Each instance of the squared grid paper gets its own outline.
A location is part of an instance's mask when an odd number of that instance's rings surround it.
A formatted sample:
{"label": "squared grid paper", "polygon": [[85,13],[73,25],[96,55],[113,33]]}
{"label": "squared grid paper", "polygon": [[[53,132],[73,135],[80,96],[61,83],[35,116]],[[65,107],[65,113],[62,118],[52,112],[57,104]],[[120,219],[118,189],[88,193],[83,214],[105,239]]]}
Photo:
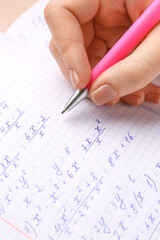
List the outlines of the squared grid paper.
{"label": "squared grid paper", "polygon": [[[159,115],[145,107],[131,107],[122,104],[113,108],[107,107],[96,107],[91,102],[86,100],[73,110],[72,114],[61,116],[60,112],[72,91],[66,83],[53,63],[46,59],[42,59],[31,51],[24,48],[0,35],[0,49],[2,58],[0,71],[1,83],[0,95],[2,100],[8,102],[9,108],[0,117],[0,128],[4,126],[6,132],[7,120],[10,124],[14,121],[15,113],[17,108],[24,112],[23,116],[18,120],[19,129],[13,125],[5,136],[0,135],[1,145],[0,161],[1,165],[0,171],[5,173],[1,175],[0,216],[11,224],[0,221],[0,232],[4,240],[17,239],[74,239],[79,240],[86,239],[139,240],[143,239],[152,240],[158,237],[160,204],[159,194],[160,172],[160,163],[159,158],[160,152]],[[4,160],[8,155],[8,162]],[[149,226],[146,230],[146,221]],[[18,159],[14,158],[18,154]]]}

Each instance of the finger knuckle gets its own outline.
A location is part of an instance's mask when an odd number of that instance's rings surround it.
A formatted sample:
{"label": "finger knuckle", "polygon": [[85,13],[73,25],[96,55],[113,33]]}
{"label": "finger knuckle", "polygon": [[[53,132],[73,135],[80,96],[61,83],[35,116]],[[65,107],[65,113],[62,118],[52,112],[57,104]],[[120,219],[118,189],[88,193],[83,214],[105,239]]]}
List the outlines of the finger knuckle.
{"label": "finger knuckle", "polygon": [[66,37],[64,42],[64,40],[60,41],[60,43],[58,47],[59,50],[61,54],[65,57],[69,53],[71,49],[81,49],[83,48],[83,44],[81,42],[72,40],[73,41],[67,40],[67,39]]}
{"label": "finger knuckle", "polygon": [[59,48],[59,50],[64,56],[65,54],[66,53],[73,47],[75,43],[72,41],[71,43],[69,40],[68,41],[66,37],[65,40],[60,41]]}
{"label": "finger knuckle", "polygon": [[58,1],[56,0],[51,0],[46,6],[44,9],[44,17],[47,23],[49,21],[51,16],[54,17],[55,14],[54,13],[58,11],[56,10],[58,7]]}

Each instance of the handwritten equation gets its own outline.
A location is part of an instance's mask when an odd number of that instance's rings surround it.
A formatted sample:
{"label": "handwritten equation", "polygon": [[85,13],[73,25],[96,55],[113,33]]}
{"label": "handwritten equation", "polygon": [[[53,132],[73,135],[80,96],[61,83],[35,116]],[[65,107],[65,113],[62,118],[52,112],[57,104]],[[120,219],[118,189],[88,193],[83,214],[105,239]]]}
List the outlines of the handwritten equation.
{"label": "handwritten equation", "polygon": [[[18,203],[20,207],[20,212],[23,213],[21,231],[32,239],[37,239],[50,240],[61,239],[94,240],[101,239],[126,240],[132,232],[132,240],[142,240],[144,239],[153,240],[154,235],[159,234],[160,223],[159,225],[160,201],[159,195],[160,163],[159,161],[152,163],[153,175],[145,169],[139,176],[128,170],[124,171],[121,178],[121,172],[117,172],[121,165],[126,166],[124,161],[126,152],[133,147],[138,138],[131,129],[127,130],[114,144],[111,151],[105,150],[105,137],[107,133],[107,124],[98,118],[93,121],[89,131],[84,134],[78,146],[79,152],[74,148],[74,136],[72,136],[72,142],[64,143],[55,151],[55,145],[52,146],[52,139],[56,137],[56,130],[50,135],[49,123],[53,118],[44,114],[40,114],[36,116],[26,124],[23,120],[27,112],[19,108],[13,109],[5,100],[1,105],[1,110],[5,117],[1,123],[1,143],[8,137],[12,143],[10,136],[16,134],[17,138],[17,145],[15,151],[11,151],[4,155],[0,160],[0,182],[2,193],[0,200],[0,215],[4,218],[8,216],[8,212]],[[141,221],[141,228],[134,232],[131,226],[137,219],[141,217],[145,210],[146,214]],[[103,154],[97,159],[97,163],[92,165],[92,157],[88,157],[94,151],[102,150]],[[155,197],[154,208],[147,208],[149,196]],[[49,228],[45,226],[52,220],[52,222]],[[48,150],[51,152],[49,156],[45,154]],[[49,136],[49,141],[44,140]],[[41,154],[43,157],[41,162]]]}

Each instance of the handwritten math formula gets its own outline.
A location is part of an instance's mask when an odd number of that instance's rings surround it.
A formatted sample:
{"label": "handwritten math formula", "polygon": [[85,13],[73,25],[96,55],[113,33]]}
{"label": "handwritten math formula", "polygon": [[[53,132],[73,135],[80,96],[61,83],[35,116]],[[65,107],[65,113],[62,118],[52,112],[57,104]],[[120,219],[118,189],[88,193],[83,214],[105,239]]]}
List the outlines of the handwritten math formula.
{"label": "handwritten math formula", "polygon": [[[101,160],[102,165],[100,169],[95,168],[85,169],[88,159],[88,154],[105,146],[105,134],[107,134],[107,125],[103,123],[97,117],[90,132],[86,133],[79,145],[81,152],[79,156],[75,153],[72,144],[64,145],[57,156],[47,163],[47,175],[44,175],[37,161],[27,164],[24,159],[34,140],[37,144],[43,142],[48,131],[47,126],[52,117],[41,115],[36,117],[28,127],[24,126],[23,119],[26,112],[18,108],[13,109],[4,101],[1,105],[1,114],[6,114],[6,118],[1,125],[1,141],[13,132],[22,135],[21,141],[18,145],[18,150],[14,155],[10,153],[6,154],[0,161],[0,183],[3,190],[0,202],[0,214],[3,218],[7,217],[9,211],[16,203],[16,197],[20,191],[18,199],[21,209],[21,213],[30,212],[28,217],[24,214],[22,231],[32,239],[40,239],[39,237],[43,231],[44,239],[75,239],[88,240],[103,239],[124,240],[127,232],[130,228],[131,223],[145,210],[149,195],[157,196],[154,208],[147,212],[142,228],[133,237],[134,240],[142,240],[146,236],[151,236],[147,240],[151,240],[159,227],[160,198],[158,197],[159,189],[160,165],[158,161],[154,167],[154,176],[145,172],[138,177],[126,172],[123,176],[123,180],[115,181],[112,188],[112,194],[108,194],[107,190],[110,179],[117,167],[123,160],[124,155],[128,148],[133,145],[136,137],[132,133],[132,131],[126,131],[124,136],[115,145],[115,146],[109,154],[103,148],[104,153]],[[51,211],[54,217],[49,228],[44,230],[46,218]],[[85,224],[92,214],[94,219],[89,225],[90,232],[85,226]],[[84,224],[84,228],[83,232],[77,236],[77,230]],[[34,174],[38,172],[42,174]],[[65,202],[63,200],[65,194]]]}

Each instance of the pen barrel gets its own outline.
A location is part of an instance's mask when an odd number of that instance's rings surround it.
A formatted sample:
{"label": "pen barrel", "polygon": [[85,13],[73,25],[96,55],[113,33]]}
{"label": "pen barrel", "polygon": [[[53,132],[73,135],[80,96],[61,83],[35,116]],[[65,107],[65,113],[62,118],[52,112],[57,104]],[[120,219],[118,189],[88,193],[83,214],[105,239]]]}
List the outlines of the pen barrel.
{"label": "pen barrel", "polygon": [[134,49],[145,37],[160,20],[160,0],[155,0],[142,14],[132,25],[125,33],[116,43],[111,49],[101,60],[92,70],[91,74],[91,78],[89,84],[85,87],[89,90],[92,84],[98,77],[101,74],[110,67],[112,66],[129,55]]}

